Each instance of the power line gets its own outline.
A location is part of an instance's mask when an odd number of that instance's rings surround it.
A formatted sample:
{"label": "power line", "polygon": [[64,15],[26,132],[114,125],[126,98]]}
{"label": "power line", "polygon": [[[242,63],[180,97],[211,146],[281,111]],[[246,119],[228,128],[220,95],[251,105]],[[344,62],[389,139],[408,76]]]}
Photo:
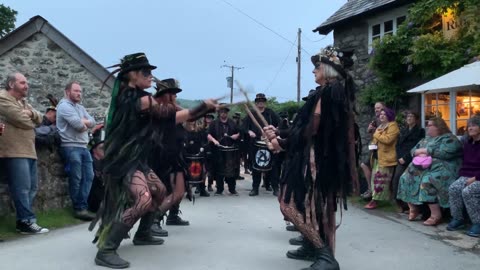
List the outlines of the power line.
{"label": "power line", "polygon": [[302,37],[309,41],[313,43],[321,42],[322,41],[326,38],[329,36],[327,35],[326,35],[322,38],[318,40],[312,40],[306,36],[307,35],[302,34]]}
{"label": "power line", "polygon": [[277,78],[279,74],[283,68],[290,55],[292,50],[294,47],[296,43],[295,41],[290,48],[287,55],[282,63],[280,67],[277,71],[274,77],[266,89],[267,92],[273,84]]}
{"label": "power line", "polygon": [[[222,2],[228,5],[232,8],[236,10],[238,12],[247,17],[259,25],[273,33],[290,44],[295,44],[295,42],[293,42],[280,34],[271,28],[267,26],[261,22],[249,15],[245,12],[235,6],[229,2],[225,0],[219,0]],[[312,55],[302,47],[302,51],[303,51],[309,55]]]}

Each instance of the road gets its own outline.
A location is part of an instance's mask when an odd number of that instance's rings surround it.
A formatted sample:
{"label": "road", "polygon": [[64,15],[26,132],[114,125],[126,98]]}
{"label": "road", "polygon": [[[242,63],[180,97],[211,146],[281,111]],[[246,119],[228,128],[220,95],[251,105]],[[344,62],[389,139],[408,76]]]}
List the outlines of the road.
{"label": "road", "polygon": [[[248,179],[237,183],[240,196],[227,195],[204,198],[197,198],[194,205],[186,200],[181,205],[182,217],[190,221],[191,225],[187,227],[165,226],[171,236],[166,238],[165,244],[160,246],[134,247],[130,239],[124,240],[118,252],[125,259],[131,262],[131,269],[138,269],[253,270],[273,269],[278,270],[293,270],[308,266],[309,262],[286,259],[285,252],[296,247],[288,245],[288,239],[297,235],[293,232],[287,232],[275,198],[264,190],[256,197],[247,196],[252,182]],[[405,216],[383,213],[379,211],[369,212],[351,205],[349,211],[343,213],[343,222],[337,234],[337,258],[343,270],[385,270],[465,270],[480,269],[479,241],[459,233],[446,232],[443,225],[438,228],[425,227],[419,222],[407,222]],[[94,235],[87,230],[87,223],[75,226],[51,231],[45,235],[28,236],[0,243],[0,269],[32,269],[36,270],[73,269],[107,269],[94,266],[93,259],[97,249],[91,242]]]}

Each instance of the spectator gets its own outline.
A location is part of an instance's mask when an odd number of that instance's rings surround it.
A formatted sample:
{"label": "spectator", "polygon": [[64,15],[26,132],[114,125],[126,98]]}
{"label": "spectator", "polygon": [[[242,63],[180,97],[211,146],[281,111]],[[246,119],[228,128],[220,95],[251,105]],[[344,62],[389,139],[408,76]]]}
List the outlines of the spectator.
{"label": "spectator", "polygon": [[452,231],[461,229],[465,226],[465,222],[463,214],[463,209],[466,208],[468,215],[472,221],[473,225],[467,233],[467,235],[474,237],[480,237],[480,116],[473,116],[468,122],[467,130],[468,132],[468,139],[464,142],[463,157],[463,164],[459,172],[459,178],[449,187],[449,200],[451,209],[452,221],[447,225],[447,230]]}
{"label": "spectator", "polygon": [[6,90],[0,90],[0,114],[3,118],[5,127],[4,132],[0,138],[0,159],[6,171],[6,176],[12,199],[15,205],[16,213],[16,231],[23,234],[36,234],[47,233],[49,230],[38,225],[32,207],[37,190],[38,185],[37,174],[37,156],[34,143],[34,127],[41,122],[42,117],[40,113],[34,109],[25,99],[27,97],[28,89],[27,78],[22,74],[17,72],[7,75]]}
{"label": "spectator", "polygon": [[394,111],[388,108],[381,109],[379,116],[379,124],[373,136],[373,139],[369,149],[373,150],[372,159],[370,163],[372,166],[371,184],[372,190],[372,200],[364,207],[367,209],[376,209],[378,201],[390,200],[391,179],[397,164],[395,147],[399,134],[399,129],[397,124],[395,121],[395,115]]}
{"label": "spectator", "polygon": [[103,199],[105,190],[104,182],[102,176],[102,172],[103,168],[102,164],[104,157],[104,124],[102,123],[96,125],[92,132],[92,138],[89,143],[90,153],[92,157],[93,161],[94,176],[88,199],[88,210],[96,213],[99,209],[101,203]]}
{"label": "spectator", "polygon": [[44,114],[42,123],[37,127],[35,129],[35,144],[38,146],[48,146],[51,150],[54,145],[60,145],[60,137],[57,130],[56,125],[56,109],[58,102],[51,94],[46,97],[50,100],[51,104],[46,110],[45,114]]}
{"label": "spectator", "polygon": [[80,104],[82,92],[82,88],[78,82],[74,81],[67,84],[65,90],[65,96],[60,102],[57,109],[57,126],[61,139],[61,153],[64,159],[67,173],[69,178],[69,191],[73,206],[75,218],[86,220],[92,220],[95,216],[91,213],[87,211],[88,207],[88,198],[94,175],[92,162],[92,158],[87,148],[87,145],[89,141],[88,128],[92,128],[96,125],[94,118],[88,114],[84,107]]}
{"label": "spectator", "polygon": [[[397,198],[407,203],[409,207],[409,220],[412,221],[416,219],[419,214],[419,206],[425,203],[430,208],[431,215],[423,224],[427,226],[434,226],[440,224],[442,218],[441,207],[445,208],[449,208],[448,193],[448,188],[457,177],[459,168],[461,164],[462,146],[459,140],[451,132],[444,120],[440,118],[433,118],[428,121],[426,134],[426,138],[423,139],[410,151],[414,159],[410,164],[400,178]],[[427,161],[431,158],[431,162]]]}
{"label": "spectator", "polygon": [[392,182],[392,196],[396,201],[400,213],[404,211],[404,209],[408,211],[408,207],[401,201],[395,198],[397,197],[398,185],[400,177],[406,169],[412,160],[412,155],[411,157],[410,151],[419,141],[425,137],[425,130],[418,125],[419,117],[417,113],[411,112],[407,112],[407,114],[405,122],[405,126],[400,130],[400,135],[396,147],[397,160],[398,162]]}
{"label": "spectator", "polygon": [[[363,161],[360,165],[364,174],[367,183],[368,189],[360,196],[365,199],[370,199],[372,196],[371,177],[372,168],[371,167],[371,160],[372,152],[371,150],[366,160]],[[375,118],[375,119],[370,122],[367,131],[369,134],[373,134],[379,124],[379,117],[381,110],[382,110],[386,107],[385,103],[381,102],[376,102],[374,106]]]}

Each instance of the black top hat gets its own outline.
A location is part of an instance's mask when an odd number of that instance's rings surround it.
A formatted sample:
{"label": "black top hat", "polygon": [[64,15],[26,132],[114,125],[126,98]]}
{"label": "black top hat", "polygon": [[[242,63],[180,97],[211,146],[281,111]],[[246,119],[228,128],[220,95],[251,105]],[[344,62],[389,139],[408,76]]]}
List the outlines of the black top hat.
{"label": "black top hat", "polygon": [[157,97],[167,93],[174,94],[176,94],[182,91],[182,90],[183,89],[179,88],[179,83],[176,79],[170,78],[167,79],[161,80],[156,80],[156,86],[154,87],[157,91],[154,96]]}
{"label": "black top hat", "polygon": [[344,68],[345,67],[344,62],[344,53],[337,48],[332,46],[328,46],[321,50],[321,52],[311,57],[311,61],[316,68],[320,63],[324,63],[329,65],[333,67],[343,78],[346,78],[347,74]]}
{"label": "black top hat", "polygon": [[224,103],[220,103],[219,105],[220,109],[219,107],[218,112],[224,111],[228,112],[231,110],[226,106],[224,106],[228,104]]}
{"label": "black top hat", "polygon": [[282,118],[288,118],[288,113],[284,111],[283,111],[279,113],[279,117]]}
{"label": "black top hat", "polygon": [[264,96],[266,95],[262,93],[258,93],[256,96],[254,101],[257,102],[266,102],[267,100],[266,96]]}
{"label": "black top hat", "polygon": [[152,70],[157,68],[156,66],[150,65],[148,60],[145,54],[141,52],[140,53],[136,53],[124,56],[121,60],[120,67],[120,72],[117,76],[121,78],[124,74],[134,70],[148,69]]}
{"label": "black top hat", "polygon": [[213,119],[216,117],[214,115],[209,113],[210,114],[207,114],[203,117]]}

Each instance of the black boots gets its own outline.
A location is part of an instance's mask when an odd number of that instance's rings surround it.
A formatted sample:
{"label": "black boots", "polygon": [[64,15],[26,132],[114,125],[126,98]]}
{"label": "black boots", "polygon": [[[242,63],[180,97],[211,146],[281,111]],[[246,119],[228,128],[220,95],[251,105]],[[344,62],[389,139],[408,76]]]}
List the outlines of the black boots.
{"label": "black boots", "polygon": [[186,226],[190,225],[189,222],[189,221],[181,219],[178,214],[179,214],[179,207],[178,205],[174,205],[169,211],[169,213],[167,217],[166,224],[167,225]]}
{"label": "black boots", "polygon": [[314,255],[315,253],[315,263],[313,264],[308,268],[301,269],[304,270],[340,270],[340,268],[338,263],[334,257],[332,252],[330,248],[327,246],[326,247],[320,248],[315,248]]}
{"label": "black boots", "polygon": [[100,247],[95,258],[95,263],[98,265],[107,267],[115,269],[121,269],[129,267],[130,263],[120,258],[116,252],[121,242],[127,235],[131,227],[129,225],[122,223],[113,223],[102,247]]}
{"label": "black boots", "polygon": [[289,243],[290,245],[294,245],[301,246],[303,244],[304,240],[304,239],[303,235],[298,235],[300,236],[289,239]]}
{"label": "black boots", "polygon": [[151,228],[153,224],[154,218],[154,213],[152,212],[148,212],[140,219],[140,223],[137,231],[134,236],[133,241],[134,245],[160,245],[164,243],[163,239],[152,236]]}
{"label": "black boots", "polygon": [[259,194],[258,188],[253,188],[249,194],[249,196],[258,196]]}
{"label": "black boots", "polygon": [[287,257],[293,259],[311,261],[315,261],[315,247],[309,241],[305,240],[304,240],[299,248],[295,250],[289,250],[286,254]]}

